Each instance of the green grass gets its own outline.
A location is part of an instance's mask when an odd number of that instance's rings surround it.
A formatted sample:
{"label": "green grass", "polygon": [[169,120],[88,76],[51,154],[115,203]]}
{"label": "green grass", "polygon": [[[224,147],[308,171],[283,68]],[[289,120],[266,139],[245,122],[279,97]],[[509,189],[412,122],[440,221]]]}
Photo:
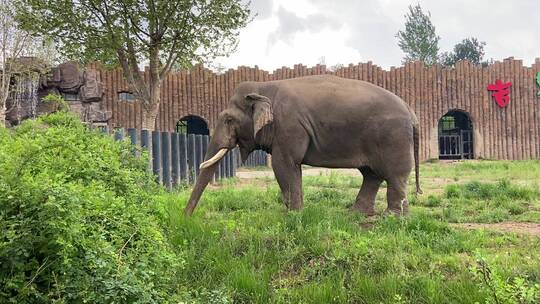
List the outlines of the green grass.
{"label": "green grass", "polygon": [[[480,230],[469,231],[452,228],[450,222],[540,221],[540,194],[537,183],[540,173],[540,162],[503,162],[487,161],[460,163],[452,165],[433,163],[422,165],[422,182],[425,194],[417,198],[410,195],[411,215],[405,219],[387,218],[367,219],[346,209],[354,202],[362,178],[334,174],[304,178],[305,209],[298,212],[287,212],[280,200],[280,194],[275,181],[267,179],[251,182],[227,181],[206,191],[194,216],[188,219],[181,214],[189,194],[189,188],[158,197],[171,242],[186,258],[185,268],[178,278],[188,302],[215,303],[484,303],[492,294],[474,270],[479,255],[490,265],[492,272],[504,279],[523,278],[532,284],[540,282],[540,238]],[[377,198],[377,210],[382,211],[386,205],[384,184]]]}

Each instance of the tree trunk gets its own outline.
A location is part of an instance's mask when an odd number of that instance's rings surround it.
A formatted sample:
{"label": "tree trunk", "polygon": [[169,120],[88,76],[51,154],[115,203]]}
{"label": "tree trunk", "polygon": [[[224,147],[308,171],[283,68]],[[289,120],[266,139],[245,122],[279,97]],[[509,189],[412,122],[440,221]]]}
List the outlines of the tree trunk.
{"label": "tree trunk", "polygon": [[154,101],[152,104],[146,105],[143,107],[142,120],[142,129],[148,130],[152,131],[156,129],[156,120],[159,110],[159,96],[157,102]]}
{"label": "tree trunk", "polygon": [[0,108],[0,127],[4,127],[6,124],[5,125],[6,113],[6,102],[4,102]]}
{"label": "tree trunk", "polygon": [[142,105],[142,129],[152,130],[159,129],[156,120],[159,112],[161,93],[161,82],[168,75],[167,70],[163,70],[163,73],[160,73],[161,64],[159,54],[158,42],[153,41],[149,51],[149,68],[147,77],[143,77],[142,73],[140,72],[135,49],[128,39],[127,50],[121,48],[116,51],[123,70],[124,76],[128,83],[131,90],[138,100]]}
{"label": "tree trunk", "polygon": [[158,129],[157,125],[156,120],[159,110],[160,105],[161,89],[161,85],[162,79],[159,72],[161,64],[159,58],[159,50],[157,46],[153,46],[150,50],[149,63],[149,73],[148,77],[149,95],[149,100],[144,100],[145,103],[143,107],[144,112],[143,115],[142,125],[143,129],[153,130],[157,128]]}

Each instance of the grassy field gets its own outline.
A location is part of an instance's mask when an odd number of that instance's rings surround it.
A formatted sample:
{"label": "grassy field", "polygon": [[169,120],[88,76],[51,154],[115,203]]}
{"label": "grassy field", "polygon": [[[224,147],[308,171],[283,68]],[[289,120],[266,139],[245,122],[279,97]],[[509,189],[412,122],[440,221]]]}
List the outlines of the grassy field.
{"label": "grassy field", "polygon": [[[423,195],[416,198],[410,193],[411,215],[403,219],[388,217],[367,218],[348,211],[348,207],[353,203],[361,182],[361,177],[335,174],[304,177],[305,209],[299,212],[285,212],[276,183],[271,177],[249,180],[228,180],[210,187],[204,194],[199,207],[192,218],[182,217],[182,210],[189,195],[189,188],[157,197],[173,244],[186,260],[185,268],[178,278],[181,291],[195,302],[206,303],[491,303],[540,303],[540,237],[529,234],[460,229],[455,223],[540,222],[540,162],[473,161],[454,163],[425,163],[421,168]],[[386,208],[384,184],[377,198],[377,211]]]}

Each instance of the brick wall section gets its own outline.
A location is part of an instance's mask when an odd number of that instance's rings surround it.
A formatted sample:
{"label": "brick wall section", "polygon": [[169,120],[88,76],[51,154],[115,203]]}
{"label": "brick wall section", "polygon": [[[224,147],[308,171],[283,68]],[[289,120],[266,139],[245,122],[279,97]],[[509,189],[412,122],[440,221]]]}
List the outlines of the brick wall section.
{"label": "brick wall section", "polygon": [[[449,69],[438,66],[425,67],[421,62],[409,63],[401,67],[384,70],[370,62],[346,66],[332,73],[326,70],[325,65],[319,65],[309,68],[300,64],[290,68],[284,67],[271,73],[258,68],[242,67],[231,69],[222,74],[217,74],[197,64],[191,71],[172,72],[162,85],[162,102],[156,124],[159,131],[173,131],[178,120],[187,115],[196,115],[206,120],[211,129],[217,116],[226,106],[235,86],[242,81],[265,81],[291,78],[310,75],[329,74],[371,82],[393,92],[407,102],[415,112],[420,121],[421,153],[421,160],[438,157],[437,131],[438,120],[450,110],[459,109],[469,113],[474,128],[474,150],[475,158],[499,159],[540,159],[540,98],[536,96],[537,88],[535,76],[540,70],[540,58],[530,67],[524,67],[522,61],[509,58],[486,67],[477,66],[466,61],[460,62],[453,68]],[[111,127],[141,128],[141,104],[118,101],[118,91],[129,90],[120,69],[108,70],[93,64],[100,72],[105,89],[103,105],[106,110],[112,111]],[[499,108],[485,87],[490,83],[494,83],[497,78],[504,82],[513,81],[510,104],[505,108]]]}

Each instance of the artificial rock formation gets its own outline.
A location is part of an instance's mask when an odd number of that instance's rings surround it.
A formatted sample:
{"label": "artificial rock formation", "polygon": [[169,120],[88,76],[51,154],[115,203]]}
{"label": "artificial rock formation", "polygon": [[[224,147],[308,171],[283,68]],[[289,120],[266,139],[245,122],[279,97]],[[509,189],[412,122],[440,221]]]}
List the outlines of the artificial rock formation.
{"label": "artificial rock formation", "polygon": [[[93,124],[106,124],[111,117],[110,111],[105,111],[102,106],[103,88],[99,71],[92,68],[82,70],[76,62],[66,62],[50,69],[33,69],[14,76],[12,82],[13,92],[7,102],[6,125],[11,126],[20,124],[23,120],[56,111],[58,106],[42,100],[49,94],[57,94],[63,96],[69,106],[70,111],[78,113],[83,121]],[[20,61],[37,61],[32,58],[21,58]]]}

